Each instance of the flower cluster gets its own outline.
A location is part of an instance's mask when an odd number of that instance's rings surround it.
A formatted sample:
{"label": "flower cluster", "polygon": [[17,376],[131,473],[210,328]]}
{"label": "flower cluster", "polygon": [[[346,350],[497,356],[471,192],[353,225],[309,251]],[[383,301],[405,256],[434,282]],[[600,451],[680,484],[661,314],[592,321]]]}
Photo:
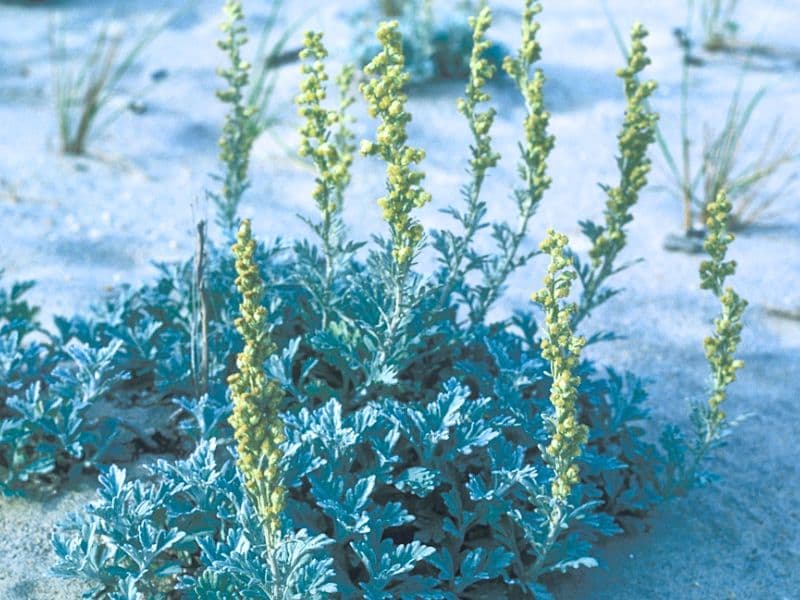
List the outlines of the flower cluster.
{"label": "flower cluster", "polygon": [[475,143],[471,148],[472,154],[470,165],[476,178],[482,180],[487,170],[495,166],[500,159],[500,155],[492,150],[490,132],[497,111],[492,107],[480,113],[477,109],[478,105],[490,101],[490,96],[484,89],[485,84],[494,77],[496,68],[484,55],[492,44],[485,37],[492,21],[491,13],[489,7],[484,7],[477,17],[470,17],[469,23],[473,30],[473,42],[469,65],[470,71],[465,97],[458,100],[458,111],[467,118]]}
{"label": "flower cluster", "polygon": [[541,46],[535,37],[541,25],[533,18],[542,11],[541,4],[534,0],[526,0],[523,13],[521,46],[516,57],[505,57],[503,68],[521,90],[525,104],[527,113],[523,126],[524,134],[524,142],[522,146],[522,163],[519,170],[524,176],[526,188],[518,191],[517,195],[523,219],[530,218],[544,193],[551,186],[551,180],[546,171],[546,161],[555,144],[555,138],[547,133],[550,116],[544,105],[543,88],[545,79],[542,71],[538,69],[530,77],[530,67],[541,58]]}
{"label": "flower cluster", "polygon": [[550,422],[552,426],[552,435],[550,443],[546,449],[546,457],[556,473],[552,483],[552,493],[554,497],[563,501],[568,497],[573,486],[579,482],[579,472],[575,461],[580,455],[582,445],[588,441],[588,428],[578,422],[576,407],[580,377],[573,374],[579,363],[581,351],[585,344],[585,338],[572,335],[570,320],[576,308],[574,304],[561,305],[561,301],[569,295],[572,281],[577,277],[567,250],[568,238],[550,229],[539,247],[552,258],[544,281],[545,287],[532,295],[532,300],[544,308],[547,337],[541,340],[542,357],[550,363],[552,382],[550,400],[555,410]]}
{"label": "flower cluster", "polygon": [[245,91],[249,82],[250,64],[241,57],[241,50],[247,42],[246,29],[243,23],[244,17],[241,2],[234,0],[226,0],[224,7],[225,20],[222,26],[224,37],[218,43],[219,48],[227,54],[230,64],[228,68],[219,70],[219,74],[229,86],[217,92],[218,99],[231,106],[231,111],[226,115],[220,140],[220,159],[226,167],[221,196],[212,196],[219,208],[219,224],[228,231],[233,231],[236,224],[236,214],[239,202],[248,185],[247,177],[250,151],[259,131],[254,118],[256,109],[248,105],[245,98]]}
{"label": "flower cluster", "polygon": [[403,89],[408,80],[408,74],[404,72],[404,60],[401,38],[396,21],[381,23],[376,35],[383,49],[364,69],[366,74],[373,77],[361,85],[361,91],[367,102],[370,116],[380,118],[375,142],[364,140],[361,145],[361,153],[368,156],[380,156],[387,164],[387,195],[377,200],[391,229],[394,258],[399,265],[407,267],[423,235],[423,227],[411,215],[412,209],[421,207],[431,200],[431,195],[420,186],[425,173],[413,170],[412,165],[422,162],[425,151],[408,146],[406,128],[412,117],[405,109],[406,98]]}
{"label": "flower cluster", "polygon": [[702,262],[700,269],[701,288],[711,290],[720,301],[722,309],[720,316],[714,321],[715,333],[704,340],[705,353],[712,370],[712,387],[709,402],[709,409],[711,424],[717,426],[725,420],[725,413],[719,408],[727,396],[727,388],[735,379],[737,370],[743,366],[743,361],[733,357],[741,340],[742,318],[747,302],[730,287],[723,289],[725,279],[735,273],[736,263],[732,260],[726,260],[727,249],[734,237],[728,230],[728,223],[732,206],[723,191],[709,206],[707,223],[708,231],[704,246],[711,259]]}
{"label": "flower cluster", "polygon": [[647,49],[643,41],[649,34],[642,24],[636,23],[631,32],[632,46],[626,67],[618,71],[617,75],[623,80],[627,104],[622,131],[618,137],[620,154],[618,158],[621,174],[619,187],[605,188],[608,195],[605,213],[605,226],[603,232],[595,238],[590,254],[593,266],[597,268],[604,262],[612,261],[625,244],[624,226],[633,219],[630,210],[636,203],[640,192],[647,183],[647,176],[651,168],[651,162],[647,157],[647,150],[655,139],[658,116],[648,108],[648,99],[656,89],[656,83],[652,81],[640,82],[637,77],[651,62],[646,53]]}
{"label": "flower cluster", "polygon": [[280,483],[278,465],[281,455],[279,445],[285,440],[284,427],[278,414],[283,400],[283,393],[278,383],[268,378],[264,370],[264,363],[275,350],[275,346],[269,336],[269,318],[266,308],[262,305],[264,287],[255,258],[256,243],[252,236],[249,220],[243,220],[237,234],[237,242],[233,247],[237,275],[236,286],[242,297],[239,316],[235,321],[236,328],[244,340],[244,348],[237,356],[237,371],[228,378],[233,402],[233,412],[230,420],[238,450],[237,464],[244,478],[246,487],[253,500],[266,531],[274,534],[280,530],[280,516],[283,510],[285,492]]}
{"label": "flower cluster", "polygon": [[617,75],[622,79],[627,103],[622,129],[618,136],[618,150],[617,163],[620,175],[619,184],[615,187],[605,185],[601,186],[607,195],[603,225],[589,220],[581,222],[582,230],[592,244],[589,253],[590,262],[583,264],[576,256],[575,261],[583,291],[575,314],[572,320],[573,329],[598,306],[616,294],[618,290],[604,287],[606,280],[627,266],[618,267],[614,263],[626,244],[625,226],[632,221],[631,210],[638,200],[641,191],[647,183],[647,176],[651,168],[651,162],[647,155],[650,145],[655,141],[658,115],[649,108],[648,100],[656,88],[654,81],[639,82],[639,75],[650,62],[644,40],[648,34],[644,27],[637,22],[631,32],[632,47],[628,57],[626,67],[618,70]]}
{"label": "flower cluster", "polygon": [[[331,136],[331,128],[342,122],[342,112],[349,106],[350,98],[345,98],[343,106],[338,111],[325,108],[322,104],[327,97],[326,84],[329,78],[323,62],[327,55],[327,51],[323,45],[321,33],[307,32],[305,36],[304,47],[299,56],[305,61],[301,69],[306,78],[301,83],[301,92],[296,99],[299,109],[299,115],[306,120],[300,129],[300,143],[299,154],[312,160],[319,173],[319,179],[312,195],[323,217],[328,219],[332,214],[341,210],[341,196],[350,179],[350,168],[353,159],[351,147],[339,148]],[[352,76],[352,70],[345,70],[340,86],[347,87]]]}

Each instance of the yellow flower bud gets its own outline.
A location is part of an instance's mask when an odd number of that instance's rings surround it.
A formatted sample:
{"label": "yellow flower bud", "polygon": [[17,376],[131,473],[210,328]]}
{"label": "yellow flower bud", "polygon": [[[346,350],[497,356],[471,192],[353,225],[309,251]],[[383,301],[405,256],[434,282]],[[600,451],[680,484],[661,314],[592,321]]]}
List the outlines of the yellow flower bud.
{"label": "yellow flower bud", "polygon": [[276,349],[266,333],[268,329],[268,314],[262,303],[264,286],[254,260],[255,242],[252,237],[249,220],[243,220],[237,234],[237,241],[233,248],[237,274],[236,285],[243,299],[240,308],[241,317],[236,320],[237,328],[246,343],[237,357],[239,372],[229,378],[233,408],[230,420],[237,445],[237,465],[243,475],[246,487],[265,525],[275,529],[279,524],[278,515],[283,511],[284,493],[280,486],[278,465],[281,455],[277,447],[277,432],[283,437],[279,413],[283,395],[279,387],[267,379],[263,369],[264,362]]}

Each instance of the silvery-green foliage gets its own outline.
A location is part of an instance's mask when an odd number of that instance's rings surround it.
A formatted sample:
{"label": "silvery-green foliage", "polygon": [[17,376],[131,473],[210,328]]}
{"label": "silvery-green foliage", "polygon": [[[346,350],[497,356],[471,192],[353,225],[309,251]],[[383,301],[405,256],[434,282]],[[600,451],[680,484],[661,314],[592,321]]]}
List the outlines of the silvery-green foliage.
{"label": "silvery-green foliage", "polygon": [[[513,590],[546,598],[540,575],[595,563],[590,551],[595,538],[619,533],[618,518],[642,513],[669,495],[687,460],[675,434],[662,447],[645,441],[644,386],[634,375],[598,370],[588,361],[580,366],[579,417],[592,431],[580,462],[582,478],[558,524],[554,540],[538,509],[552,501],[548,491],[551,473],[540,452],[548,437],[543,419],[548,413],[550,379],[539,349],[536,322],[531,313],[519,313],[504,321],[477,325],[459,320],[458,309],[467,281],[453,288],[442,303],[441,272],[432,280],[412,272],[403,291],[409,307],[386,344],[393,290],[391,249],[378,239],[362,264],[349,251],[339,261],[328,306],[329,324],[323,328],[315,287],[325,266],[311,244],[297,245],[293,254],[259,248],[259,263],[268,286],[272,336],[280,350],[265,363],[265,370],[286,392],[283,479],[288,492],[284,541],[309,549],[307,581],[316,581],[332,597],[480,598]],[[90,564],[80,556],[102,556],[106,567],[58,572],[101,583],[109,597],[114,589],[156,589],[166,573],[178,573],[186,595],[212,599],[249,590],[258,598],[270,586],[263,537],[232,469],[209,485],[206,475],[192,476],[201,484],[180,482],[167,467],[173,463],[179,471],[202,470],[198,455],[211,456],[208,439],[220,438],[217,454],[227,452],[229,403],[222,384],[231,367],[231,347],[235,347],[229,303],[213,311],[209,327],[222,342],[212,344],[210,393],[198,399],[184,396],[186,385],[157,384],[174,395],[186,414],[185,431],[200,443],[193,460],[161,463],[146,482],[125,480],[117,505],[128,506],[101,523],[92,508],[85,512],[83,525],[62,530],[59,554],[74,565]],[[190,340],[183,327],[188,309],[179,292],[190,284],[188,268],[165,268],[158,284],[127,293],[122,310],[116,308],[87,326],[122,343],[123,364],[130,365],[139,351],[132,337],[120,333],[141,314],[150,315],[164,332],[178,332],[168,341],[175,366],[157,366],[162,350],[138,372],[146,380],[160,369],[185,382]],[[155,519],[163,531],[152,540],[186,534],[141,567],[116,554],[118,547],[142,545],[137,526],[113,527],[117,514],[140,514],[142,521]],[[228,260],[210,260],[206,276],[210,298],[226,299],[233,284]],[[218,490],[213,503],[203,499],[210,486]],[[168,514],[144,508],[157,504],[170,507]],[[95,529],[113,530],[116,538],[98,536]]]}
{"label": "silvery-green foliage", "polygon": [[523,406],[489,397],[475,397],[469,388],[451,380],[444,383],[444,390],[424,406],[387,399],[374,401],[344,417],[341,405],[334,399],[314,411],[303,409],[296,415],[286,415],[289,464],[299,458],[301,451],[310,452],[316,464],[288,469],[285,480],[291,490],[308,489],[308,494],[292,494],[287,510],[295,525],[332,537],[338,587],[345,598],[360,593],[376,598],[392,597],[479,598],[501,585],[535,592],[541,587],[537,580],[542,573],[595,563],[588,555],[591,540],[598,535],[612,535],[620,530],[609,516],[595,512],[600,502],[588,500],[563,518],[571,531],[547,556],[547,564],[537,561],[536,544],[541,538],[542,524],[534,505],[547,495],[539,472],[546,467],[531,465],[530,446],[519,442],[541,434],[536,430],[525,436],[530,421]]}
{"label": "silvery-green foliage", "polygon": [[[558,537],[548,551],[539,555],[548,534],[537,507],[549,501],[550,472],[540,452],[548,437],[542,417],[548,413],[549,376],[538,346],[536,324],[531,313],[519,313],[508,320],[475,326],[458,320],[456,289],[441,306],[441,288],[418,273],[408,278],[409,307],[388,348],[383,346],[392,292],[390,248],[377,243],[364,263],[348,257],[337,271],[329,307],[329,326],[322,328],[312,288],[323,266],[314,251],[278,256],[262,248],[258,256],[268,288],[272,335],[280,349],[264,366],[286,392],[283,479],[288,492],[284,539],[309,550],[307,581],[318,581],[329,597],[479,598],[513,589],[545,598],[539,577],[547,572],[594,564],[590,549],[595,538],[620,532],[615,518],[641,513],[665,497],[671,462],[678,458],[645,441],[644,386],[632,375],[597,370],[587,361],[580,366],[579,417],[592,431],[581,461],[582,484],[575,488]],[[105,566],[95,568],[59,567],[60,575],[79,576],[121,594],[122,586],[154,591],[175,570],[188,597],[221,598],[249,589],[259,598],[268,585],[262,535],[231,466],[213,468],[227,475],[202,475],[206,458],[228,452],[227,396],[217,393],[232,362],[225,343],[213,345],[214,369],[208,396],[187,398],[177,385],[173,392],[187,415],[186,431],[201,442],[190,461],[161,462],[145,482],[126,479],[114,489],[105,474],[100,502],[125,508],[101,514],[90,507],[76,524],[58,534],[57,548],[63,564],[92,564],[85,556],[101,556]],[[181,331],[166,315],[182,320],[177,290],[188,283],[178,268],[156,285],[131,294],[148,312],[166,320],[159,325],[166,331]],[[158,524],[153,540],[186,534],[141,567],[117,552],[124,545],[142,546],[138,524],[114,525],[119,514]],[[209,261],[209,295],[224,298],[232,284],[226,260]],[[209,326],[224,340],[235,340],[220,309]],[[174,340],[175,356],[189,357],[189,336],[181,335]],[[124,365],[136,352],[123,346]],[[179,479],[167,466],[185,474]]]}
{"label": "silvery-green foliage", "polygon": [[153,598],[163,597],[176,586],[179,577],[196,559],[199,538],[217,533],[226,521],[236,515],[236,502],[241,499],[241,492],[236,492],[238,479],[229,462],[219,465],[215,456],[216,443],[202,441],[188,459],[172,462],[161,459],[148,468],[148,478],[131,480],[124,469],[113,466],[99,477],[98,499],[86,506],[83,512],[70,514],[52,538],[58,560],[52,571],[57,575],[83,579],[92,586],[85,596],[110,595],[132,589]]}
{"label": "silvery-green foliage", "polygon": [[115,342],[103,347],[92,348],[73,341],[63,346],[56,346],[29,339],[30,334],[41,330],[34,318],[38,310],[21,297],[33,284],[25,283],[12,286],[10,292],[0,291],[0,491],[6,494],[21,494],[34,483],[46,486],[54,484],[64,476],[73,477],[84,467],[99,463],[114,438],[115,422],[113,418],[90,413],[97,401],[128,375],[116,365],[115,359],[123,343]]}
{"label": "silvery-green foliage", "polygon": [[182,431],[190,438],[196,441],[207,441],[213,438],[226,438],[227,420],[231,413],[231,403],[228,393],[220,394],[213,394],[205,393],[198,398],[186,397],[179,397],[173,400],[184,412],[188,416],[178,424]]}
{"label": "silvery-green foliage", "polygon": [[48,360],[47,350],[42,344],[32,341],[28,344],[16,329],[0,335],[0,397],[3,401],[37,379],[42,373],[52,366],[52,361]]}
{"label": "silvery-green foliage", "polygon": [[36,380],[54,365],[45,345],[29,339],[30,334],[40,330],[40,325],[36,319],[39,309],[28,303],[24,296],[34,286],[32,281],[13,283],[10,289],[0,288],[0,418],[6,413],[3,405],[6,399]]}
{"label": "silvery-green foliage", "polygon": [[[136,290],[126,286],[95,307],[90,317],[56,318],[59,340],[73,337],[89,344],[105,344],[115,341],[122,342],[122,351],[118,361],[139,381],[150,380],[160,390],[176,393],[192,391],[190,357],[184,353],[191,331],[191,309],[189,295],[192,267],[191,260],[184,263],[156,265],[161,273],[156,283]],[[212,355],[223,356],[232,340],[212,329],[209,336],[209,343],[221,345]],[[227,302],[213,303],[220,298],[214,297],[211,304],[216,311],[212,323],[218,323],[234,308]],[[221,292],[227,288],[227,282],[214,282],[213,289]],[[211,370],[220,369],[220,365],[211,364]]]}
{"label": "silvery-green foliage", "polygon": [[[14,331],[21,337],[39,329],[36,317],[39,311],[38,307],[31,306],[23,296],[35,285],[32,281],[14,282],[10,289],[0,288],[0,335],[5,335]],[[2,268],[0,269],[0,278],[3,274]]]}
{"label": "silvery-green foliage", "polygon": [[[378,486],[391,481],[393,468],[400,461],[393,451],[399,436],[399,429],[384,417],[376,405],[369,405],[343,419],[341,405],[334,399],[313,412],[303,408],[296,416],[287,415],[288,445],[297,447],[296,455],[301,458],[304,469],[292,469],[286,474],[291,485],[311,488],[307,499],[290,498],[287,511],[294,525],[331,536],[334,545],[329,552],[336,564],[336,582],[340,592],[346,597],[361,593],[370,598],[397,597],[412,597],[414,593],[431,587],[431,578],[408,574],[418,562],[434,551],[415,539],[407,543],[396,543],[385,535],[389,529],[405,526],[415,519],[399,502],[376,502],[374,498]],[[354,571],[361,573],[353,579],[350,573]]]}
{"label": "silvery-green foliage", "polygon": [[[156,263],[159,274],[155,282],[137,289],[125,285],[95,307],[90,317],[55,318],[57,332],[54,336],[54,345],[61,345],[71,338],[96,347],[117,341],[122,342],[117,364],[129,372],[138,383],[154,386],[159,392],[177,396],[194,394],[190,346],[192,335],[192,288],[194,264],[191,258],[183,263]],[[229,373],[240,344],[232,325],[238,308],[235,296],[233,261],[226,250],[210,244],[206,249],[207,270],[205,274],[208,311],[208,339],[210,394],[222,404],[226,391],[225,376]],[[273,247],[259,247],[259,259],[268,269],[282,249],[277,242]],[[279,313],[277,303],[273,308]]]}
{"label": "silvery-green foliage", "polygon": [[188,578],[186,582],[190,597],[206,599],[218,598],[222,600],[233,595],[255,598],[269,598],[274,585],[278,581],[283,592],[280,598],[288,600],[323,599],[337,591],[333,578],[332,559],[324,557],[324,549],[332,541],[324,535],[310,536],[305,530],[293,531],[280,537],[270,555],[264,540],[263,530],[248,499],[243,498],[240,505],[235,526],[222,532],[220,541],[209,537],[198,540],[202,550],[202,559],[205,567],[197,580]]}
{"label": "silvery-green foliage", "polygon": [[323,535],[312,536],[303,531],[287,534],[280,542],[275,560],[277,574],[265,570],[265,555],[263,534],[232,463],[217,458],[226,452],[213,440],[202,441],[187,459],[175,461],[160,460],[146,468],[147,475],[140,479],[130,479],[125,470],[113,466],[99,478],[98,498],[80,512],[71,514],[63,521],[52,539],[58,561],[52,570],[55,575],[83,580],[88,586],[85,597],[130,598],[166,598],[177,589],[190,598],[224,598],[242,593],[251,597],[263,597],[276,575],[289,591],[284,598],[322,598],[336,589],[331,580],[331,559],[317,556],[330,541]]}

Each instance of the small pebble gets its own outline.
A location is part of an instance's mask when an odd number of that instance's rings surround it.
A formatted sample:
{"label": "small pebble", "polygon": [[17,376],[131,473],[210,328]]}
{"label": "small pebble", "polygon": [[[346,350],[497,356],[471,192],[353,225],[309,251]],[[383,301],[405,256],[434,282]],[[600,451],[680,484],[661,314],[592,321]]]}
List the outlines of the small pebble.
{"label": "small pebble", "polygon": [[154,71],[150,74],[150,78],[154,83],[158,83],[166,79],[169,73],[167,69],[163,68]]}
{"label": "small pebble", "polygon": [[134,114],[141,115],[147,112],[147,105],[144,101],[140,100],[131,100],[127,106],[128,110]]}

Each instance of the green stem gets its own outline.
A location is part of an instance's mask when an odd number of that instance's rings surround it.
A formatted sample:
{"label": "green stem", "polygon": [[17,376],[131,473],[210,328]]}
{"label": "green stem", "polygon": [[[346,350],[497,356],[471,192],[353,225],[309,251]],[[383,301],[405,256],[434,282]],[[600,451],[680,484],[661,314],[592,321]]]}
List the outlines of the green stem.
{"label": "green stem", "polygon": [[444,308],[450,296],[458,283],[464,279],[464,274],[462,270],[462,265],[466,257],[467,251],[470,247],[480,226],[480,205],[478,201],[484,179],[484,176],[476,176],[469,190],[467,221],[468,225],[463,236],[456,246],[456,251],[452,265],[448,265],[448,272],[447,279],[441,293],[438,308]]}
{"label": "green stem", "polygon": [[694,0],[688,0],[687,7],[687,17],[683,50],[681,91],[680,100],[680,118],[682,165],[682,179],[681,188],[684,212],[684,231],[687,236],[692,233],[694,224],[692,178],[690,149],[691,151],[691,140],[689,132],[689,116],[688,109],[690,78],[690,48],[693,25]]}

